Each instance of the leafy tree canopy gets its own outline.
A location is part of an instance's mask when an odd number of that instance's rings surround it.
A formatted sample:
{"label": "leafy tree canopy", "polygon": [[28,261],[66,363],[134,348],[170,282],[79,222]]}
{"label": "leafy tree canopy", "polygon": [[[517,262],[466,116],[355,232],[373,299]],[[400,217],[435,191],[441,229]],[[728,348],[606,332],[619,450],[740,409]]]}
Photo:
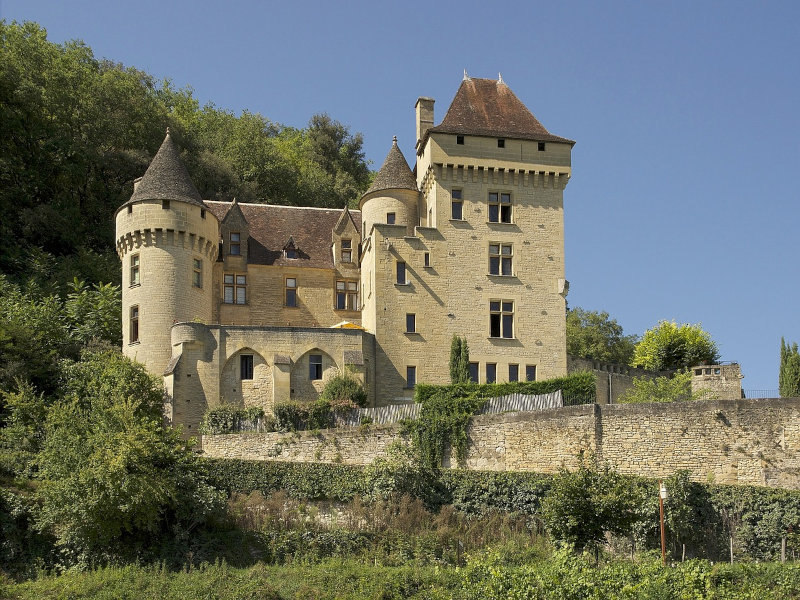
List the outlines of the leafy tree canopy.
{"label": "leafy tree canopy", "polygon": [[655,327],[646,331],[635,348],[632,366],[653,370],[667,370],[687,368],[696,365],[716,362],[719,358],[719,353],[716,345],[709,334],[698,325],[684,324],[679,325],[675,322],[663,320]]}
{"label": "leafy tree canopy", "polygon": [[3,126],[0,147],[0,271],[22,281],[33,278],[50,291],[65,295],[74,276],[90,283],[119,282],[119,262],[113,251],[114,212],[132,194],[132,181],[143,174],[170,126],[185,154],[183,158],[198,189],[205,198],[229,200],[236,195],[241,201],[331,207],[353,206],[370,182],[370,170],[362,150],[363,137],[327,115],[313,115],[305,129],[286,127],[246,110],[239,116],[210,104],[201,107],[190,88],[177,89],[168,81],[159,82],[141,70],[94,57],[92,50],[81,42],[49,43],[45,30],[34,23],[0,23],[0,122]]}
{"label": "leafy tree canopy", "polygon": [[590,311],[578,307],[568,310],[566,317],[567,351],[568,355],[594,359],[600,361],[626,365],[632,360],[637,339],[635,335],[624,335],[622,326],[606,312]]}

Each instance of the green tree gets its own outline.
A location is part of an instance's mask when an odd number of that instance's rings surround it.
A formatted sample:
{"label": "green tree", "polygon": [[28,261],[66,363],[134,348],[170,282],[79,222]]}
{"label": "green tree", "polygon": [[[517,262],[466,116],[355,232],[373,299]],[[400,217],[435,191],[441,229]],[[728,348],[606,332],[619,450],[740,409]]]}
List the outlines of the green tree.
{"label": "green tree", "polygon": [[451,383],[456,384],[470,382],[469,364],[469,349],[466,339],[456,335],[454,335],[451,341],[450,360],[449,364]]}
{"label": "green tree", "polygon": [[684,324],[679,325],[673,321],[663,320],[655,327],[646,331],[635,348],[632,366],[653,370],[668,370],[686,368],[700,364],[714,363],[720,358],[717,347],[711,336],[698,325]]}
{"label": "green tree", "polygon": [[691,372],[679,372],[672,376],[661,376],[653,378],[645,377],[635,377],[631,388],[619,397],[618,403],[641,403],[687,401],[709,398],[707,394],[700,392],[693,394],[691,387]]}
{"label": "green tree", "polygon": [[562,469],[553,479],[551,487],[543,499],[541,509],[546,526],[554,539],[572,545],[578,552],[589,546],[597,546],[604,538],[606,532],[619,535],[628,535],[636,518],[636,500],[631,479],[606,468],[599,470],[589,466],[584,461],[574,473]]}
{"label": "green tree", "polygon": [[131,555],[166,536],[185,535],[220,508],[222,500],[220,493],[204,483],[197,461],[189,445],[180,438],[180,432],[163,425],[162,412],[163,391],[143,367],[128,360],[115,350],[86,350],[78,362],[65,362],[62,372],[62,397],[49,408],[45,428],[45,439],[36,461],[42,481],[37,493],[42,508],[37,518],[39,528],[54,533],[58,544],[72,561],[90,562]]}
{"label": "green tree", "polygon": [[110,284],[96,284],[89,286],[75,278],[69,286],[70,290],[65,303],[65,311],[71,333],[76,340],[84,344],[92,340],[106,341],[113,346],[118,346],[122,343],[121,320],[121,287]]}
{"label": "green tree", "polygon": [[632,360],[637,339],[635,335],[623,335],[623,328],[605,312],[589,311],[576,307],[568,311],[566,317],[567,353],[572,356],[590,358],[600,361],[626,365]]}
{"label": "green tree", "polygon": [[779,392],[782,397],[800,397],[800,356],[797,343],[787,344],[782,337],[781,339],[779,380]]}

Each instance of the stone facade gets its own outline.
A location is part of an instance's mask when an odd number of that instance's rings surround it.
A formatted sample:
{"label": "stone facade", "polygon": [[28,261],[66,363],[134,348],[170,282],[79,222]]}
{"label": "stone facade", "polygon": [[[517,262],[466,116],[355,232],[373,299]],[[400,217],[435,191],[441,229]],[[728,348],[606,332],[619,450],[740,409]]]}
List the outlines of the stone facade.
{"label": "stone facade", "polygon": [[660,376],[671,376],[675,371],[666,371],[658,372],[617,364],[607,363],[580,357],[568,356],[567,365],[567,372],[572,373],[584,371],[590,371],[595,375],[596,383],[596,402],[600,404],[609,404],[617,402],[619,398],[632,388],[634,379],[639,378],[655,379]]}
{"label": "stone facade", "polygon": [[692,378],[691,382],[693,394],[700,394],[710,399],[730,400],[743,398],[741,382],[743,376],[739,365],[735,363],[730,364],[702,365],[691,368]]}
{"label": "stone facade", "polygon": [[[587,405],[533,412],[484,415],[473,418],[468,431],[469,443],[465,467],[469,469],[526,471],[553,473],[562,468],[575,469],[583,454],[619,472],[655,478],[670,476],[680,469],[689,470],[692,480],[728,484],[743,484],[800,489],[800,398],[725,401],[715,400],[678,403]],[[393,441],[408,442],[400,433],[400,427],[380,426],[288,434],[279,433],[202,436],[202,448],[206,457],[309,462],[340,462],[344,464],[364,465],[379,457]],[[451,459],[443,466],[455,466]]]}
{"label": "stone facade", "polygon": [[387,158],[355,211],[202,201],[169,134],[130,198],[116,213],[117,249],[123,265],[123,351],[163,377],[171,400],[166,414],[188,434],[195,432],[206,409],[222,403],[261,407],[268,413],[277,401],[315,399],[331,374],[349,369],[365,382],[372,406],[410,401],[416,382],[447,383],[449,350],[453,334],[467,337],[476,379],[482,382],[550,378],[566,374],[563,190],[570,178],[572,141],[550,134],[503,82],[465,77],[441,125],[434,126],[433,99],[421,98],[417,106],[416,164],[413,173],[395,140]]}

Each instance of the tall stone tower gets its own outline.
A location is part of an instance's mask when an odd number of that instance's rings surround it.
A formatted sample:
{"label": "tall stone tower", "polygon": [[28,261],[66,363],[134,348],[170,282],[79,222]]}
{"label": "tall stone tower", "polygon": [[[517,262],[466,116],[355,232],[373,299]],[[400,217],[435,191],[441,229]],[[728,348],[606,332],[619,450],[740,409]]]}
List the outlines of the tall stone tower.
{"label": "tall stone tower", "polygon": [[116,211],[116,250],[122,262],[122,295],[123,351],[125,355],[144,364],[151,373],[161,375],[171,359],[170,329],[174,323],[185,321],[211,322],[213,313],[212,267],[218,255],[219,237],[219,221],[203,202],[179,156],[179,152],[167,128],[166,137],[143,177],[135,182],[133,196]]}
{"label": "tall stone tower", "polygon": [[363,215],[362,286],[364,293],[362,324],[376,339],[376,366],[383,384],[376,392],[378,405],[410,400],[416,382],[448,383],[448,351],[453,334],[466,337],[470,350],[470,376],[480,383],[544,379],[566,375],[565,299],[567,288],[564,259],[563,191],[571,174],[571,152],[573,141],[551,134],[501,80],[478,79],[465,76],[442,122],[434,126],[434,99],[421,97],[416,104],[416,167],[413,173],[395,145],[372,186],[361,201]]}

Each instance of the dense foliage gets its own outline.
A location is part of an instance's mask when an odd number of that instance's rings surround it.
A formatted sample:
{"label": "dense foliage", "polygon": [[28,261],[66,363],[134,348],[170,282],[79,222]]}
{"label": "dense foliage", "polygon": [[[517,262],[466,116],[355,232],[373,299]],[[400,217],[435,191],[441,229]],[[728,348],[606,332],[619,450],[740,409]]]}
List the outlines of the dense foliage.
{"label": "dense foliage", "polygon": [[266,426],[264,412],[260,407],[237,408],[229,404],[222,405],[208,409],[202,419],[199,430],[201,434],[223,434],[239,432],[245,430],[256,431],[262,428],[266,430],[274,430],[274,427]]}
{"label": "dense foliage", "polygon": [[620,396],[616,402],[623,403],[640,403],[685,401],[701,399],[710,399],[709,395],[702,392],[692,394],[691,382],[692,376],[690,371],[678,372],[673,376],[659,376],[654,378],[644,377],[635,377],[632,382],[633,386]]}
{"label": "dense foliage", "polygon": [[622,326],[606,312],[589,311],[576,306],[566,312],[567,355],[588,358],[600,361],[624,365],[630,364],[638,337],[634,335],[624,335]]}
{"label": "dense foliage", "polygon": [[679,369],[686,368],[702,364],[711,364],[719,360],[719,353],[716,345],[709,334],[698,325],[684,324],[663,320],[655,327],[646,331],[635,348],[632,366],[658,371]]}
{"label": "dense foliage", "polygon": [[800,397],[800,355],[797,342],[788,344],[781,337],[779,380],[779,392],[781,397]]}
{"label": "dense foliage", "polygon": [[143,174],[169,127],[185,153],[184,160],[203,198],[314,206],[339,207],[354,202],[367,186],[371,175],[362,150],[362,137],[326,115],[313,115],[305,129],[286,127],[246,110],[239,116],[210,104],[201,107],[190,89],[175,90],[169,81],[158,82],[141,70],[94,57],[92,50],[81,42],[51,43],[39,25],[0,22],[0,200],[0,271],[21,280],[32,277],[50,291],[66,292],[66,286],[75,276],[91,283],[119,282],[119,264],[113,250],[113,213],[132,194],[132,181]]}
{"label": "dense foliage", "polygon": [[320,400],[329,404],[332,410],[337,411],[349,410],[355,408],[366,406],[368,399],[367,393],[360,381],[356,379],[353,375],[347,372],[341,372],[333,376],[326,382],[320,395]]}

